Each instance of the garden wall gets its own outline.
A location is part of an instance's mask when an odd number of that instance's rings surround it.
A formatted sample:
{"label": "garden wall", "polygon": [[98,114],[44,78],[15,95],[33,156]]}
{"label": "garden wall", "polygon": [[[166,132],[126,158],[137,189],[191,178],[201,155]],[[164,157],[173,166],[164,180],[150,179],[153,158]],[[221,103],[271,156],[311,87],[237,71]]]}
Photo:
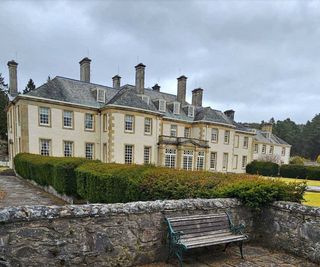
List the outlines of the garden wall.
{"label": "garden wall", "polygon": [[144,202],[135,202],[123,204],[98,204],[82,205],[11,207],[0,210],[0,260],[0,264],[14,266],[59,266],[63,265],[114,266],[129,266],[164,260],[166,256],[166,227],[164,221],[165,216],[176,216],[184,214],[202,214],[213,212],[229,210],[236,223],[246,223],[248,232],[252,232],[252,214],[235,199],[191,199],[189,200],[179,200]]}
{"label": "garden wall", "polygon": [[255,219],[254,227],[256,234],[256,240],[259,241],[268,246],[289,252],[308,259],[316,263],[320,263],[320,208],[312,207],[290,202],[276,202],[269,208],[263,210],[263,214]]}

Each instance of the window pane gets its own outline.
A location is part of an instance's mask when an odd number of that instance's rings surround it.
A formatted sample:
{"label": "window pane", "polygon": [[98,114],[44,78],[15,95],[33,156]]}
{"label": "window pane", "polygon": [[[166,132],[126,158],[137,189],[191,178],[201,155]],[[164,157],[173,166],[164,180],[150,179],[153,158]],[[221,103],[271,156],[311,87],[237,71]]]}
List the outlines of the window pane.
{"label": "window pane", "polygon": [[212,128],[211,131],[211,141],[213,142],[217,142],[218,140],[218,129]]}
{"label": "window pane", "polygon": [[166,149],[165,152],[165,167],[171,168],[175,168],[176,162],[176,150],[174,149]]}
{"label": "window pane", "polygon": [[85,154],[86,158],[92,160],[94,157],[94,144],[90,143],[86,143]]}
{"label": "window pane", "polygon": [[85,129],[87,129],[92,130],[93,128],[93,114],[91,114],[87,113],[86,115],[85,113]]}
{"label": "window pane", "polygon": [[184,137],[186,138],[190,138],[191,134],[190,136],[191,129],[189,127],[185,127],[184,132]]}
{"label": "window pane", "polygon": [[246,168],[247,162],[247,156],[243,156],[242,159],[242,168]]}
{"label": "window pane", "polygon": [[133,131],[133,127],[134,117],[131,115],[125,115],[125,131],[129,131],[131,132]]}
{"label": "window pane", "polygon": [[125,164],[132,164],[133,162],[133,145],[125,145]]}
{"label": "window pane", "polygon": [[248,137],[244,137],[244,141],[243,146],[244,148],[248,148]]}
{"label": "window pane", "polygon": [[230,135],[230,131],[226,130],[225,133],[224,138],[224,142],[225,144],[229,144]]}
{"label": "window pane", "polygon": [[64,111],[63,122],[63,126],[69,128],[73,127],[72,126],[73,112],[69,111]]}
{"label": "window pane", "polygon": [[198,152],[197,163],[197,170],[202,170],[204,169],[205,155],[204,151],[200,151],[202,152]]}
{"label": "window pane", "polygon": [[191,150],[185,150],[183,156],[183,169],[188,170],[192,170],[193,162],[193,151]]}
{"label": "window pane", "polygon": [[150,164],[151,162],[151,147],[144,147],[144,164]]}
{"label": "window pane", "polygon": [[39,121],[41,125],[49,125],[49,108],[44,107],[40,107],[39,110]]}
{"label": "window pane", "polygon": [[171,125],[171,127],[170,136],[175,137],[177,136],[177,125]]}
{"label": "window pane", "polygon": [[152,132],[152,119],[150,118],[145,118],[144,132],[147,134],[151,134]]}
{"label": "window pane", "polygon": [[227,170],[228,164],[228,153],[224,153],[223,156],[223,169],[226,170]]}
{"label": "window pane", "polygon": [[214,169],[214,170],[216,169],[217,153],[215,152],[211,152],[210,157],[210,169]]}
{"label": "window pane", "polygon": [[44,156],[49,156],[50,154],[50,140],[45,139],[41,139],[40,142],[40,154]]}
{"label": "window pane", "polygon": [[67,157],[72,157],[73,155],[73,142],[69,141],[65,141],[64,144],[64,156]]}

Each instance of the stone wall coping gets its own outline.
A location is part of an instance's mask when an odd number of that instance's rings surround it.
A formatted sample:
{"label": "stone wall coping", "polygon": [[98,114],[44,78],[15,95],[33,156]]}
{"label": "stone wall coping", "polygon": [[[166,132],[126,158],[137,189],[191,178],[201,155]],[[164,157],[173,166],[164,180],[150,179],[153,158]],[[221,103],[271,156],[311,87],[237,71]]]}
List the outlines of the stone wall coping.
{"label": "stone wall coping", "polygon": [[314,216],[320,217],[320,207],[316,207],[308,206],[301,204],[293,202],[279,201],[272,203],[272,207],[274,208],[288,211],[301,214],[303,215]]}
{"label": "stone wall coping", "polygon": [[64,218],[98,217],[105,217],[117,214],[132,214],[162,212],[194,210],[228,209],[241,206],[241,202],[236,199],[230,198],[218,198],[214,199],[195,199],[173,200],[158,200],[154,201],[108,204],[94,204],[76,205],[54,206],[46,206],[42,205],[32,206],[28,206],[8,207],[0,209],[0,223],[6,223],[22,221],[30,221],[47,219]]}

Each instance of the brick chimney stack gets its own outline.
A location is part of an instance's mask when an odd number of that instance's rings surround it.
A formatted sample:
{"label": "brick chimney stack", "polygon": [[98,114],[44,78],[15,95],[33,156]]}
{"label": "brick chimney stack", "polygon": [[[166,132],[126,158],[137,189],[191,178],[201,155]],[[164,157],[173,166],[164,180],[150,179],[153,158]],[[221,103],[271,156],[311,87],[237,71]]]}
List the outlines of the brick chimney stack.
{"label": "brick chimney stack", "polygon": [[86,82],[90,82],[90,67],[91,59],[87,58],[89,57],[84,57],[79,63],[80,65],[80,80]]}
{"label": "brick chimney stack", "polygon": [[17,63],[13,60],[12,60],[7,63],[9,71],[9,94],[12,96],[16,96],[18,93],[18,88],[17,73],[17,69],[18,63]]}
{"label": "brick chimney stack", "polygon": [[136,72],[136,80],[135,82],[136,90],[138,94],[144,94],[145,80],[145,65],[141,63],[139,63],[139,64],[135,66]]}
{"label": "brick chimney stack", "polygon": [[118,75],[116,75],[112,78],[113,82],[113,88],[119,89],[121,85],[120,83],[121,79],[122,78]]}
{"label": "brick chimney stack", "polygon": [[273,125],[272,123],[264,123],[262,126],[261,130],[265,132],[272,133]]}
{"label": "brick chimney stack", "polygon": [[156,84],[152,87],[153,91],[161,92],[160,91],[160,86],[157,84]]}
{"label": "brick chimney stack", "polygon": [[233,110],[226,110],[224,113],[227,117],[233,121],[234,121],[235,111]]}
{"label": "brick chimney stack", "polygon": [[177,77],[178,82],[177,87],[177,101],[181,103],[181,104],[185,104],[186,100],[186,85],[187,77],[183,75],[178,78]]}
{"label": "brick chimney stack", "polygon": [[192,91],[192,105],[201,107],[202,106],[203,90],[202,88],[197,88]]}

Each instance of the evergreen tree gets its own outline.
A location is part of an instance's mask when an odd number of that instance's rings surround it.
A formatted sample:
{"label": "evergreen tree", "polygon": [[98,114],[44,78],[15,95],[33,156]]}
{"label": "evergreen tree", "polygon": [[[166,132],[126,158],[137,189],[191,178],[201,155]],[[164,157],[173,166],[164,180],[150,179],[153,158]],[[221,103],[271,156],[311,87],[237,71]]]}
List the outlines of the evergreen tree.
{"label": "evergreen tree", "polygon": [[24,90],[23,89],[23,94],[25,94],[35,89],[36,87],[32,79],[29,79],[28,83]]}
{"label": "evergreen tree", "polygon": [[9,100],[7,94],[7,85],[4,80],[1,73],[0,74],[0,139],[5,140],[7,139],[7,117],[5,109],[7,107]]}
{"label": "evergreen tree", "polygon": [[303,138],[303,145],[302,152],[304,156],[309,158],[312,160],[316,160],[318,155],[320,154],[320,113],[313,118],[311,122],[309,120],[306,124],[303,130],[302,136]]}

